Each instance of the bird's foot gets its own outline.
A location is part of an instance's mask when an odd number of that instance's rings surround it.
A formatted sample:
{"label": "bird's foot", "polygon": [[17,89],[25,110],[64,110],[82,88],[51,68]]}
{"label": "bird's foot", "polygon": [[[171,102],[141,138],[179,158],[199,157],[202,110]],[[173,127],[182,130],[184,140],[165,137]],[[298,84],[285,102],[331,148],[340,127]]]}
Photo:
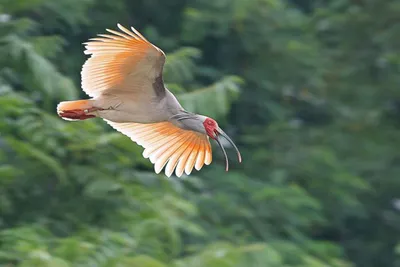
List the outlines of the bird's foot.
{"label": "bird's foot", "polygon": [[96,117],[99,116],[97,112],[97,111],[101,111],[105,109],[101,108],[92,106],[92,101],[88,100],[76,100],[74,101],[68,101],[60,102],[57,107],[57,112],[60,117],[66,120],[83,120]]}
{"label": "bird's foot", "polygon": [[89,114],[89,110],[74,109],[75,110],[69,110],[61,111],[59,114],[60,117],[67,120],[83,120],[96,117],[95,115]]}

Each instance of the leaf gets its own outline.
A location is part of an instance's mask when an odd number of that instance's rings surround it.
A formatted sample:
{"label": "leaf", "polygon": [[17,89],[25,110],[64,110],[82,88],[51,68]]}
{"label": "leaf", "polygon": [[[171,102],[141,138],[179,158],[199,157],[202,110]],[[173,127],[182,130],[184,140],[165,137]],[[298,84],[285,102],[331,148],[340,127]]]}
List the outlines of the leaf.
{"label": "leaf", "polygon": [[[77,91],[71,80],[58,72],[52,63],[41,55],[37,53],[33,46],[15,35],[10,35],[3,38],[0,38],[0,56],[4,57],[4,64],[14,70],[17,76],[19,72],[25,74],[19,78],[26,84],[29,85],[26,89],[32,92],[43,92],[47,97],[63,99],[70,99],[77,98]],[[7,51],[7,56],[3,53],[1,51]]]}
{"label": "leaf", "polygon": [[1,176],[0,182],[0,186],[3,186],[9,183],[11,183],[16,176],[21,173],[18,169],[15,168],[11,165],[0,165],[0,178]]}
{"label": "leaf", "polygon": [[60,182],[65,184],[68,183],[67,176],[66,172],[58,161],[52,157],[41,150],[28,143],[20,141],[9,136],[6,140],[9,145],[22,157],[28,157],[32,158],[36,160],[41,164],[45,165],[47,167],[55,174]]}
{"label": "leaf", "polygon": [[62,49],[62,45],[64,45],[65,41],[62,37],[58,36],[38,36],[40,37],[35,37],[30,40],[34,48],[38,53],[46,58],[53,58],[57,56],[61,51]]}
{"label": "leaf", "polygon": [[188,110],[192,112],[197,113],[216,118],[220,118],[224,116],[229,112],[229,108],[232,101],[237,98],[239,91],[239,85],[243,83],[243,80],[238,77],[234,76],[229,76],[231,77],[226,77],[220,81],[208,87],[196,90],[192,92],[181,94],[177,96],[178,100],[181,101],[183,107]]}
{"label": "leaf", "polygon": [[88,196],[96,198],[101,198],[105,196],[109,193],[113,191],[117,191],[117,190],[121,189],[121,184],[112,180],[98,179],[100,180],[95,180],[88,185],[86,187],[84,193]]}
{"label": "leaf", "polygon": [[10,13],[17,12],[22,12],[26,10],[29,10],[40,5],[46,1],[47,0],[31,0],[21,1],[5,0],[1,0],[3,1],[0,7],[4,7],[6,12]]}
{"label": "leaf", "polygon": [[[167,84],[172,83],[172,84],[177,83],[183,83],[187,81],[192,81],[194,77],[194,71],[196,66],[194,61],[201,57],[201,51],[195,48],[189,47],[183,47],[167,55],[166,62],[164,68],[165,81]],[[174,93],[177,91],[173,91]]]}
{"label": "leaf", "polygon": [[119,266],[123,267],[127,266],[132,267],[166,267],[168,266],[159,261],[155,259],[145,255],[140,255],[138,256],[121,260],[121,264],[120,264],[115,267],[119,267]]}
{"label": "leaf", "polygon": [[271,267],[281,267],[283,264],[283,260],[281,256],[278,251],[269,246],[265,244],[259,243],[261,244],[255,244],[243,246],[239,249],[244,253],[243,258],[243,265],[250,267],[266,266]]}

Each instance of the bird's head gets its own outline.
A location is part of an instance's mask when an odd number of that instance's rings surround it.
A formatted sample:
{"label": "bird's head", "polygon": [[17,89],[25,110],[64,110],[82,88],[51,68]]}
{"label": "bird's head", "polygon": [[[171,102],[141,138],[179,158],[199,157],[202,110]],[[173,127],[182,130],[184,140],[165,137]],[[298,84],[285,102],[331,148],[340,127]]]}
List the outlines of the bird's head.
{"label": "bird's head", "polygon": [[203,121],[203,125],[206,133],[211,139],[215,140],[221,149],[224,155],[226,164],[226,170],[227,172],[229,167],[228,158],[226,152],[221,141],[221,137],[224,137],[235,149],[236,150],[239,162],[241,162],[241,155],[238,149],[235,144],[227,134],[219,127],[217,122],[213,119],[208,117],[205,117]]}
{"label": "bird's head", "polygon": [[173,118],[178,125],[182,128],[199,132],[208,135],[211,139],[215,140],[221,149],[224,155],[226,164],[226,171],[228,171],[229,165],[228,158],[225,150],[221,141],[221,137],[225,138],[236,150],[239,162],[242,161],[240,152],[230,137],[219,127],[217,122],[214,119],[204,116],[187,112],[177,115]]}

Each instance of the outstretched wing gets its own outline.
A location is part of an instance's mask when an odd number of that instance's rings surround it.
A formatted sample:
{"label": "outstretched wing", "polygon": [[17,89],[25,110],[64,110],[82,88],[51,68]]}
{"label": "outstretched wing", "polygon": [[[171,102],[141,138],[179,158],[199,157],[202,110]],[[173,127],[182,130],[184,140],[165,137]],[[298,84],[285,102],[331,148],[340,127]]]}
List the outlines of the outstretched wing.
{"label": "outstretched wing", "polygon": [[135,142],[145,148],[142,155],[147,158],[154,164],[155,171],[158,175],[165,166],[165,173],[169,178],[174,171],[177,177],[180,177],[184,172],[188,175],[192,172],[193,168],[200,170],[204,164],[209,165],[212,161],[212,155],[211,146],[209,141],[209,137],[203,134],[188,130],[184,130],[176,126],[169,122],[162,122],[149,124],[131,123],[117,123],[110,121],[104,120],[111,126],[118,131],[129,137]]}
{"label": "outstretched wing", "polygon": [[110,34],[99,34],[100,38],[93,38],[84,44],[86,49],[84,53],[92,56],[84,63],[81,73],[83,90],[91,97],[96,97],[107,92],[114,93],[117,91],[122,91],[134,94],[139,98],[148,97],[163,97],[165,94],[165,89],[163,85],[162,76],[163,67],[165,62],[165,55],[163,51],[152,44],[143,37],[138,31],[131,27],[132,31],[129,30],[117,23],[118,27],[122,32],[106,29]]}

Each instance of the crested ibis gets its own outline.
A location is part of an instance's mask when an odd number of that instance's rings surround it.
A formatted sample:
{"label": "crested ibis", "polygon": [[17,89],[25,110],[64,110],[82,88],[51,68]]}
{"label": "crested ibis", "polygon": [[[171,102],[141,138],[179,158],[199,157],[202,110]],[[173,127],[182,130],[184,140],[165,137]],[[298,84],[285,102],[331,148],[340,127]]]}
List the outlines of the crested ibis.
{"label": "crested ibis", "polygon": [[174,172],[178,178],[185,172],[188,176],[194,168],[199,171],[205,165],[209,165],[212,161],[212,153],[209,138],[215,140],[220,147],[225,157],[226,171],[228,171],[228,158],[220,138],[224,137],[236,150],[239,162],[241,162],[240,152],[234,143],[212,118],[186,111],[171,92],[164,85],[162,73],[166,57],[163,51],[151,43],[132,26],[130,30],[117,23],[119,31],[107,29],[108,34],[101,34],[85,43],[85,54],[91,55],[83,65],[81,73],[81,88],[91,99],[60,102],[57,107],[57,112],[60,117],[66,120],[82,120],[99,117],[106,121],[111,127],[125,135],[144,148],[143,156],[150,159],[157,174],[165,167],[165,173],[169,178]]}

